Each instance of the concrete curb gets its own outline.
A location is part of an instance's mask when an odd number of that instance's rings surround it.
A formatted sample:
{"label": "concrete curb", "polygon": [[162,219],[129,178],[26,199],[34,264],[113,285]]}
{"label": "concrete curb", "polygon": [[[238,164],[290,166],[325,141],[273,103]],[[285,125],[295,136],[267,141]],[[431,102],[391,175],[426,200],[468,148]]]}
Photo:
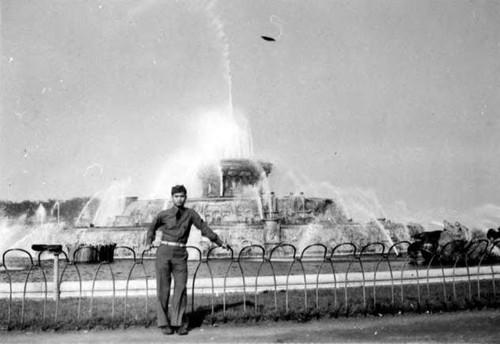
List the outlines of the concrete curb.
{"label": "concrete curb", "polygon": [[[294,275],[288,276],[276,276],[276,282],[273,276],[245,277],[244,282],[242,277],[214,278],[200,278],[195,281],[195,294],[209,294],[213,292],[216,296],[225,292],[229,293],[242,292],[251,293],[275,290],[275,282],[277,290],[303,290],[305,283],[308,290],[333,288],[356,287],[363,287],[363,280],[366,287],[395,285],[396,286],[413,284],[442,283],[448,283],[468,281],[472,283],[482,280],[492,280],[500,275],[500,265],[495,266],[471,267],[471,268],[419,269],[417,279],[417,270],[393,271],[392,276],[389,271],[376,272],[353,272],[348,274],[342,273]],[[8,299],[12,289],[12,299],[22,299],[26,287],[26,298],[52,298],[54,284],[50,282],[32,282],[26,283],[0,283],[0,299]],[[91,296],[98,297],[125,297],[127,293],[127,280],[97,280],[94,285],[92,281],[81,281],[81,296],[86,298]],[[156,296],[156,279],[135,279],[128,282],[128,296]],[[64,281],[60,286],[60,298],[80,297],[80,283],[76,281]],[[188,294],[192,294],[192,279],[188,279]]]}

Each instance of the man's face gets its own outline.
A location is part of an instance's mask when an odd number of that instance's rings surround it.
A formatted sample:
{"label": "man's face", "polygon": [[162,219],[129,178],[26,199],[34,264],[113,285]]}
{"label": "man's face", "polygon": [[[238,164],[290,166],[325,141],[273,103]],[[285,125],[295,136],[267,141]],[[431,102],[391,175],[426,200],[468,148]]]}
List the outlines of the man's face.
{"label": "man's face", "polygon": [[174,193],[172,196],[172,200],[174,205],[178,207],[183,207],[185,202],[187,198],[186,194],[182,192],[178,193]]}

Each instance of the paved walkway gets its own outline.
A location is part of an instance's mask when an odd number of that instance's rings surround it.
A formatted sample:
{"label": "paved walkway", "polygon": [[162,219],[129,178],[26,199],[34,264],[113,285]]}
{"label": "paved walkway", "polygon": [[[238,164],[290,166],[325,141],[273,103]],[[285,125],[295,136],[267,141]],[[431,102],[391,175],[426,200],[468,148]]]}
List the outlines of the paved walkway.
{"label": "paved walkway", "polygon": [[312,321],[306,323],[284,322],[237,325],[223,325],[216,327],[206,325],[192,330],[187,336],[163,336],[157,328],[146,329],[142,327],[102,331],[84,331],[60,333],[0,332],[0,343],[84,343],[105,343],[109,344],[140,343],[287,343],[291,342],[308,343],[450,343],[500,343],[500,310],[483,310],[452,313],[394,316],[327,319]]}

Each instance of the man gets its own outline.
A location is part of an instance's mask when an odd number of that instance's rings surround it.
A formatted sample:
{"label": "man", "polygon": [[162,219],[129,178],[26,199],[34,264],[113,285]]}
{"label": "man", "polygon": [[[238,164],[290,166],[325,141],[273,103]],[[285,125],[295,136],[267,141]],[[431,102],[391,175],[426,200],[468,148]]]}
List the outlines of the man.
{"label": "man", "polygon": [[[155,267],[156,273],[158,306],[157,315],[157,324],[164,334],[169,335],[174,333],[172,327],[178,327],[178,335],[186,335],[188,331],[185,315],[187,303],[187,263],[188,255],[186,246],[192,225],[201,230],[201,234],[224,249],[229,249],[228,245],[221,240],[217,234],[212,231],[195,210],[184,207],[187,197],[187,189],[182,185],[177,185],[172,187],[171,193],[173,206],[166,210],[160,212],[152,222],[147,232],[146,244],[151,247],[155,237],[156,230],[161,227],[162,233],[161,245],[157,248]],[[174,291],[170,309],[170,322],[168,315],[168,307],[172,275],[174,279]]]}

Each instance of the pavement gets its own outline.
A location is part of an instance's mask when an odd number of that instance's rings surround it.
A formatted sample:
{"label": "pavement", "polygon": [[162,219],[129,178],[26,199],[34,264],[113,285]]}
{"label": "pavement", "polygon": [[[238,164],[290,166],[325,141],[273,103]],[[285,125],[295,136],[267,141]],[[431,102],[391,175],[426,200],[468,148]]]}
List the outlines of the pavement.
{"label": "pavement", "polygon": [[500,343],[500,309],[462,311],[453,313],[388,315],[378,317],[332,318],[310,321],[303,323],[281,321],[277,322],[265,322],[246,324],[223,324],[216,326],[205,325],[192,329],[187,336],[171,335],[166,337],[156,328],[135,327],[126,329],[62,332],[0,332],[0,343],[53,343],[58,342],[75,344],[80,343],[105,343],[109,344],[142,343]]}

